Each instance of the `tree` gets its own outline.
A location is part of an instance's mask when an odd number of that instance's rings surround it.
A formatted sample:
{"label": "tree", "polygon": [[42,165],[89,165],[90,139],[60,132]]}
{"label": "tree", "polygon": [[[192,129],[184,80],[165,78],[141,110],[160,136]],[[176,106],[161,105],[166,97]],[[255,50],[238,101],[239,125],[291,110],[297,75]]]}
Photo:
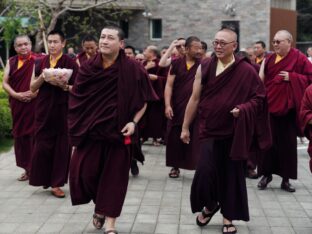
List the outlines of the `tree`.
{"label": "tree", "polygon": [[297,23],[298,33],[297,38],[298,36],[298,41],[312,41],[312,29],[311,25],[312,19],[312,1],[310,0],[298,0],[297,3],[297,10],[298,14]]}
{"label": "tree", "polygon": [[[93,25],[89,22],[95,22],[94,18],[99,17],[109,20],[114,19],[110,16],[117,16],[117,18],[123,15],[130,13],[111,4],[119,0],[86,1],[78,0],[28,0],[20,1],[13,0],[10,1],[6,0],[7,4],[2,4],[2,12],[0,16],[14,15],[15,19],[10,18],[10,21],[14,21],[20,17],[27,17],[32,19],[32,24],[28,25],[23,30],[35,38],[35,45],[34,50],[38,52],[42,50],[43,44],[42,31],[44,30],[48,32],[54,29],[61,22],[60,28],[66,29],[69,24],[81,32],[87,31],[87,29],[92,31]],[[43,16],[43,22],[44,27],[41,27],[38,12],[39,8]],[[0,33],[8,30],[3,24],[0,28]],[[112,13],[107,15],[103,14],[103,11]],[[15,29],[20,29],[22,25],[18,25]],[[99,14],[99,8],[101,8],[101,14]],[[104,22],[99,20],[96,22]],[[3,35],[1,39],[5,39]]]}

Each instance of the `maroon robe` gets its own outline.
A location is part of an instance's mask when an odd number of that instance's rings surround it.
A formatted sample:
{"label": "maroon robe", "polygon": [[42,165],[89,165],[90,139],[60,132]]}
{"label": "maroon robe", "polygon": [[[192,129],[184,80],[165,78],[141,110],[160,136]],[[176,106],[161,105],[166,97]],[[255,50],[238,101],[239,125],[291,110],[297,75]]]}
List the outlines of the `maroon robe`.
{"label": "maroon robe", "polygon": [[[13,123],[13,128],[12,132],[14,139],[14,146],[16,161],[16,165],[24,169],[29,173],[31,165],[31,160],[33,145],[34,125],[34,121],[35,99],[29,102],[22,102],[9,96],[9,101],[10,105]],[[19,92],[25,92],[30,90],[30,83],[34,68],[35,64],[35,54],[32,54],[30,58],[26,60],[20,69],[17,69],[18,65],[18,56],[11,57],[9,60],[10,69],[9,78],[9,84],[14,91]]]}
{"label": "maroon robe", "polygon": [[120,131],[128,122],[132,121],[136,113],[143,107],[146,102],[155,100],[157,97],[153,90],[146,73],[143,67],[134,60],[127,58],[121,49],[118,57],[113,65],[105,69],[103,67],[103,63],[101,53],[92,58],[88,62],[84,63],[79,71],[70,99],[69,120],[69,133],[72,144],[77,147],[72,157],[70,168],[70,187],[72,203],[74,205],[89,203],[91,199],[95,204],[95,212],[106,216],[115,217],[119,217],[127,190],[130,163],[138,138],[136,133],[131,138],[131,142],[125,143],[125,139]]}
{"label": "maroon robe", "polygon": [[80,64],[80,67],[84,62],[88,61],[88,58],[86,52],[82,52],[80,53],[76,56],[76,60],[77,58]]}
{"label": "maroon robe", "polygon": [[[306,56],[297,50],[292,48],[286,56],[282,60],[275,64],[276,54],[272,54],[266,59],[264,72],[265,76],[264,83],[267,91],[269,107],[273,144],[270,150],[265,154],[261,158],[258,169],[260,175],[265,175],[276,174],[286,179],[297,179],[297,135],[302,136],[298,122],[298,118],[301,102],[305,89],[312,80],[312,64],[307,60]],[[283,80],[283,78],[278,74],[282,71],[289,71],[289,82]]]}
{"label": "maroon robe", "polygon": [[172,61],[171,69],[170,73],[175,76],[172,93],[171,104],[173,111],[174,115],[172,119],[167,121],[166,154],[166,166],[185,169],[192,170],[196,168],[198,160],[198,133],[197,120],[195,120],[193,125],[190,127],[191,137],[192,141],[188,144],[183,143],[180,138],[184,116],[186,106],[192,93],[193,83],[195,79],[195,75],[200,62],[199,60],[196,60],[194,65],[188,71],[186,65],[186,59],[184,56],[183,58],[179,58]]}
{"label": "maroon robe", "polygon": [[[162,74],[159,74],[160,67],[158,66],[159,60],[155,58],[155,66],[147,70],[147,73],[150,74],[157,75],[157,80],[152,80],[151,83],[153,88],[155,92],[160,99],[149,103],[148,107],[144,115],[141,125],[141,132],[140,134],[143,139],[147,139],[150,137],[155,139],[158,138],[164,138],[164,131],[166,122],[166,118],[164,114],[165,109],[163,95],[164,97],[164,91],[166,79]],[[147,62],[146,60],[143,64],[143,66],[146,66]]]}
{"label": "maroon robe", "polygon": [[[61,187],[67,182],[69,161],[71,152],[68,140],[67,114],[68,110],[68,92],[61,89],[46,82],[44,82],[39,91],[36,102],[35,119],[35,145],[33,155],[30,179],[30,184],[36,186]],[[73,73],[68,83],[72,86],[79,67],[73,59],[66,55],[63,55],[58,61],[55,68],[64,68],[73,69]],[[50,68],[50,55],[46,55],[41,61],[41,63],[36,70],[36,76],[41,75],[43,68]]]}
{"label": "maroon robe", "polygon": [[[200,160],[193,181],[191,189],[191,206],[193,212],[198,212],[205,206],[210,210],[214,209],[217,203],[221,206],[221,212],[226,219],[233,220],[249,220],[247,193],[245,177],[246,161],[252,150],[267,149],[271,143],[271,138],[269,132],[268,112],[264,87],[258,75],[247,59],[235,57],[235,62],[218,76],[216,76],[216,69],[218,60],[214,55],[211,60],[208,59],[202,62],[202,91],[199,106],[199,127],[201,143],[200,144]],[[230,111],[236,107],[240,110],[238,118],[234,118]]]}
{"label": "maroon robe", "polygon": [[305,136],[308,138],[309,142],[308,150],[307,151],[310,157],[309,165],[311,173],[312,173],[312,125],[308,122],[312,120],[312,85],[310,85],[306,90],[302,100],[302,103],[300,111],[300,121],[302,132],[304,132]]}

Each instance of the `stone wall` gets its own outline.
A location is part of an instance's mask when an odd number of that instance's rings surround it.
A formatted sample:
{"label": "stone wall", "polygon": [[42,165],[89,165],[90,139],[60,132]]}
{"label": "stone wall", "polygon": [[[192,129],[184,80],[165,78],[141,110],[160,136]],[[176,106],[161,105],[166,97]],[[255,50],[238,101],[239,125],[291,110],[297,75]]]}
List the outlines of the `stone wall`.
{"label": "stone wall", "polygon": [[[270,24],[270,8],[271,0],[247,0],[235,1],[221,0],[217,1],[213,0],[153,0],[154,4],[147,5],[149,12],[152,14],[151,19],[162,19],[163,35],[162,40],[149,40],[149,19],[143,16],[141,11],[137,11],[129,21],[129,37],[126,42],[139,49],[143,49],[147,45],[153,44],[161,47],[170,44],[171,41],[178,37],[187,37],[191,35],[197,36],[202,40],[208,43],[209,50],[212,50],[211,43],[217,30],[220,28],[222,21],[239,21],[240,27],[240,48],[245,48],[251,45],[258,40],[262,40],[267,43],[269,42]],[[232,3],[235,10],[235,16],[228,15],[224,11],[225,5]]]}

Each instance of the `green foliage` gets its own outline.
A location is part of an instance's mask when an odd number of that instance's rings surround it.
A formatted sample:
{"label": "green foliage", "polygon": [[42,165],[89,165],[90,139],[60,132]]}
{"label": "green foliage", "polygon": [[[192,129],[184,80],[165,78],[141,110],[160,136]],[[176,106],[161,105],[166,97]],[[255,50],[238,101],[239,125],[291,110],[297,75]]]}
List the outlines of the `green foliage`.
{"label": "green foliage", "polygon": [[300,41],[312,41],[312,29],[311,25],[312,19],[312,1],[310,0],[299,0],[301,1],[297,1],[297,10],[298,14],[297,21],[297,27],[298,31],[297,40]]}
{"label": "green foliage", "polygon": [[0,85],[1,83],[0,90],[0,138],[4,137],[9,136],[11,135],[12,121],[10,109],[9,105],[8,98],[7,94],[5,92],[2,87],[3,71],[0,71]]}
{"label": "green foliage", "polygon": [[61,29],[66,33],[67,43],[67,47],[80,47],[82,38],[87,34],[93,35],[98,38],[102,29],[106,25],[119,25],[120,20],[128,19],[131,15],[133,11],[127,10],[123,10],[112,5],[106,8],[102,8],[98,9],[97,8],[93,8],[83,12],[67,12],[60,18],[61,24]]}

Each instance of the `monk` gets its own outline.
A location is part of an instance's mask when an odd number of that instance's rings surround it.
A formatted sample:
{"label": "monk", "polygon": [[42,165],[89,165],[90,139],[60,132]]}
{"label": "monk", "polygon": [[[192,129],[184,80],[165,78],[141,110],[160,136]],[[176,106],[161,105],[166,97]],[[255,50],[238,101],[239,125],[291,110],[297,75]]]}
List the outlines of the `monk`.
{"label": "monk", "polygon": [[305,136],[308,138],[309,142],[308,150],[307,151],[310,157],[309,166],[311,172],[312,174],[312,85],[310,85],[306,90],[302,100],[300,112],[300,119],[301,129]]}
{"label": "monk", "polygon": [[125,45],[124,52],[125,50],[125,55],[130,58],[135,59],[136,54],[135,52],[135,48],[133,46],[129,45],[127,45],[126,47]]}
{"label": "monk", "polygon": [[266,56],[266,46],[264,42],[262,41],[258,41],[254,44],[253,48],[255,56],[256,56],[255,63],[261,65],[263,61]]}
{"label": "monk", "polygon": [[302,136],[298,119],[301,102],[305,89],[312,80],[312,65],[308,60],[305,55],[298,50],[291,47],[292,40],[292,36],[287,30],[280,30],[275,35],[272,43],[274,48],[275,53],[269,55],[262,64],[260,70],[260,76],[264,82],[267,92],[270,116],[271,129],[273,140],[273,144],[269,151],[262,155],[258,167],[258,174],[263,176],[257,185],[260,190],[265,189],[272,180],[272,173],[282,177],[281,188],[288,192],[295,192],[295,188],[290,184],[289,179],[297,179],[297,135]]}
{"label": "monk", "polygon": [[37,95],[37,92],[31,92],[29,88],[35,65],[35,55],[31,51],[31,41],[27,35],[20,35],[15,38],[14,43],[14,48],[17,54],[17,55],[10,58],[6,65],[3,80],[3,88],[8,93],[13,123],[13,130],[12,132],[14,140],[14,148],[17,166],[22,168],[26,171],[17,179],[20,181],[24,181],[28,180],[30,171],[33,146],[34,128],[34,118],[35,104],[34,99]]}
{"label": "monk", "polygon": [[77,63],[80,67],[82,63],[86,61],[97,53],[98,48],[97,44],[97,40],[92,36],[91,35],[87,35],[83,38],[82,43],[82,47],[83,51],[77,55],[76,60]]}
{"label": "monk", "polygon": [[[68,108],[68,94],[72,88],[73,83],[78,69],[78,66],[72,58],[62,53],[66,43],[64,35],[62,31],[54,30],[48,33],[47,39],[49,54],[42,58],[41,62],[36,70],[36,77],[32,78],[30,86],[31,91],[35,92],[39,90],[38,96],[36,101],[35,118],[35,144],[33,154],[32,165],[29,183],[34,186],[42,186],[45,188],[52,187],[51,193],[56,197],[61,198],[65,197],[64,191],[60,188],[67,182],[68,176],[68,170],[71,150],[70,149],[68,139],[67,114]],[[74,70],[68,82],[62,79],[52,79],[45,82],[45,75],[42,70],[45,68],[65,68]]]}
{"label": "monk", "polygon": [[144,55],[146,60],[144,61],[143,65],[147,71],[152,84],[153,88],[157,95],[160,99],[156,101],[150,103],[147,108],[146,112],[144,116],[144,126],[142,127],[141,136],[144,140],[151,138],[153,139],[153,146],[160,146],[161,142],[164,137],[165,122],[164,109],[164,104],[163,97],[164,89],[166,81],[166,76],[160,76],[158,72],[160,69],[158,65],[159,61],[158,55],[159,53],[157,46],[149,45],[144,51]]}
{"label": "monk", "polygon": [[172,41],[172,42],[169,47],[161,58],[159,62],[159,66],[162,67],[169,67],[173,59],[180,58],[178,57],[183,57],[185,53],[185,39],[183,38],[179,38],[177,39]]}
{"label": "monk", "polygon": [[95,228],[101,229],[106,221],[105,234],[117,233],[115,226],[116,218],[120,215],[126,194],[129,176],[130,164],[135,146],[138,141],[137,132],[137,125],[145,111],[148,101],[153,100],[157,97],[152,88],[143,66],[126,56],[123,49],[124,41],[124,34],[120,28],[112,26],[107,26],[102,30],[99,42],[100,52],[80,68],[70,99],[69,108],[69,133],[72,144],[77,147],[73,154],[70,169],[70,188],[72,204],[76,205],[88,203],[92,200],[95,204],[95,210],[93,216],[93,224]]}
{"label": "monk", "polygon": [[223,216],[223,233],[236,233],[238,229],[232,224],[232,220],[241,220],[248,221],[249,217],[247,193],[245,177],[246,162],[252,148],[252,143],[263,148],[270,146],[270,137],[266,134],[269,127],[264,87],[256,72],[247,59],[234,56],[234,52],[237,47],[237,35],[231,28],[223,28],[215,34],[213,43],[215,56],[204,60],[198,68],[194,82],[192,95],[187,105],[182,128],[181,137],[184,143],[189,144],[194,140],[190,132],[190,124],[195,117],[198,109],[199,119],[199,128],[200,144],[196,146],[200,148],[200,158],[191,187],[191,207],[193,212],[202,212],[196,217],[197,225],[202,226],[207,225],[215,213],[220,209]]}
{"label": "monk", "polygon": [[185,144],[180,140],[180,136],[185,109],[192,92],[192,87],[194,80],[196,71],[200,63],[202,47],[201,42],[197,37],[192,36],[187,38],[185,44],[185,56],[172,61],[165,89],[165,114],[168,120],[167,126],[166,149],[166,166],[172,167],[168,177],[173,178],[178,178],[180,173],[179,168],[194,170],[197,165],[198,157],[197,150],[198,148],[196,139],[197,131],[196,126],[192,127],[192,138],[194,135],[194,141],[190,145]]}

